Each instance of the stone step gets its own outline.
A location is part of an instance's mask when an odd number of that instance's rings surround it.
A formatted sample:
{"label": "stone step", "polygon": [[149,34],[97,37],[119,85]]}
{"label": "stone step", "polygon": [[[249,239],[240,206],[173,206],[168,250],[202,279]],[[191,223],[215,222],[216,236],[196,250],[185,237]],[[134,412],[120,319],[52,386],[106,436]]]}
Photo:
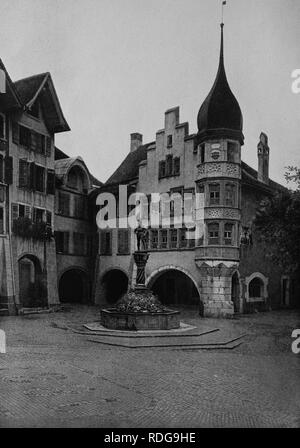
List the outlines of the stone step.
{"label": "stone step", "polygon": [[189,350],[232,350],[236,348],[242,344],[241,339],[229,341],[225,343],[215,344],[202,344],[198,343],[194,344],[185,343],[179,344],[181,343],[174,344],[170,343],[166,344],[135,344],[131,341],[126,341],[122,340],[116,341],[101,340],[100,338],[87,338],[88,341],[100,344],[112,346],[116,346],[133,349],[158,349]]}
{"label": "stone step", "polygon": [[20,308],[18,312],[19,315],[38,314],[45,313],[50,313],[52,310],[49,308],[35,307],[37,308]]}

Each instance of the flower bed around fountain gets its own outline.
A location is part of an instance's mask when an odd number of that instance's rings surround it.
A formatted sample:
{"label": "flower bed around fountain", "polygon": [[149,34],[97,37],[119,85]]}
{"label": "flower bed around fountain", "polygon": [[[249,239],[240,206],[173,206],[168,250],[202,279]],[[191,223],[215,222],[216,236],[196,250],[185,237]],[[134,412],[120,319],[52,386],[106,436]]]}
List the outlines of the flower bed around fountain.
{"label": "flower bed around fountain", "polygon": [[178,328],[180,327],[179,315],[180,315],[179,311],[174,311],[167,308],[161,304],[156,296],[152,292],[145,288],[144,289],[131,291],[126,294],[119,300],[114,308],[101,309],[101,323],[104,327],[117,330],[130,330],[134,331],[141,330],[168,330]]}

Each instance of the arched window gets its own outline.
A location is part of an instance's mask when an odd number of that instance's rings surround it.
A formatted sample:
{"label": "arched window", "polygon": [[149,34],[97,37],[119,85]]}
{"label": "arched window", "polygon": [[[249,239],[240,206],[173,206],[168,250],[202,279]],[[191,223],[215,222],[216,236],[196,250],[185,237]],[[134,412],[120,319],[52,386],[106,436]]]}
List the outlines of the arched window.
{"label": "arched window", "polygon": [[208,244],[211,245],[219,245],[220,243],[220,242],[219,223],[216,222],[208,224]]}
{"label": "arched window", "polygon": [[68,178],[67,183],[70,188],[75,189],[80,192],[84,192],[88,188],[86,176],[85,172],[80,168],[75,166],[75,167],[71,168],[68,174]]}
{"label": "arched window", "polygon": [[263,297],[263,292],[264,284],[262,280],[260,278],[256,277],[257,278],[252,279],[250,283],[249,284],[249,298],[258,298]]}

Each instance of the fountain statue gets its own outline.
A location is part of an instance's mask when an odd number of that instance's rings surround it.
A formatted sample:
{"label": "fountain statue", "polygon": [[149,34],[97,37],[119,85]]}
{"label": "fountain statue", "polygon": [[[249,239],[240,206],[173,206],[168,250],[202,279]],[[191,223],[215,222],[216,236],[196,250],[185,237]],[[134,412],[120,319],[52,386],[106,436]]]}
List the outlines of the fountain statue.
{"label": "fountain statue", "polygon": [[147,263],[149,258],[148,245],[149,230],[145,228],[139,222],[134,232],[136,237],[137,249],[133,254],[134,260],[136,267],[136,277],[134,287],[121,297],[117,302],[114,308],[101,309],[101,324],[107,328],[123,330],[166,330],[180,328],[179,311],[174,311],[162,305],[157,296],[146,286],[145,282],[146,278],[145,273]]}

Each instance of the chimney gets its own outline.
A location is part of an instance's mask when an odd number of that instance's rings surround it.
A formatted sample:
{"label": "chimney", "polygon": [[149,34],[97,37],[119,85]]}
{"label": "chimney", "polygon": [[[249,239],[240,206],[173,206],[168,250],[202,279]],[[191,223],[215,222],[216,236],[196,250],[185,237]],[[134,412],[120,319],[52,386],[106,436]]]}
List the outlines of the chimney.
{"label": "chimney", "polygon": [[138,149],[138,147],[142,145],[143,141],[143,135],[139,133],[133,133],[129,136],[131,137],[130,148],[130,152],[132,152]]}
{"label": "chimney", "polygon": [[268,145],[268,138],[266,134],[262,132],[260,135],[260,140],[257,146],[258,150],[258,180],[266,184],[270,183],[269,182],[269,153],[270,149]]}

